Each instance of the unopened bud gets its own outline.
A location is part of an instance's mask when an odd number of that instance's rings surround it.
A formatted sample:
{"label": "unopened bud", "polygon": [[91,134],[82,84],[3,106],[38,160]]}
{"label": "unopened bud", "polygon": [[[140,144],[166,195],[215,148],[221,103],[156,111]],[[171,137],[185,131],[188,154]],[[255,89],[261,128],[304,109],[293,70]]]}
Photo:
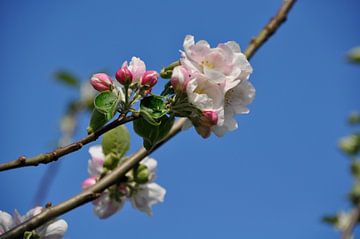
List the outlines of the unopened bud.
{"label": "unopened bud", "polygon": [[148,86],[146,87],[152,88],[157,82],[159,76],[157,72],[155,71],[146,71],[143,75],[141,79],[141,85]]}
{"label": "unopened bud", "polygon": [[215,111],[211,110],[205,110],[202,112],[204,119],[205,117],[206,124],[208,124],[212,126],[212,125],[216,125],[218,121],[218,115]]}
{"label": "unopened bud", "polygon": [[136,169],[134,173],[134,178],[137,183],[143,184],[148,182],[149,180],[149,171],[146,165],[140,164]]}
{"label": "unopened bud", "polygon": [[126,64],[122,64],[124,65],[117,71],[115,75],[118,82],[123,85],[128,85],[132,83],[133,77],[132,72],[131,72]]}
{"label": "unopened bud", "polygon": [[178,66],[174,68],[173,71],[171,78],[171,83],[175,91],[182,92],[186,91],[187,85],[190,80],[190,74],[187,69],[182,66]]}
{"label": "unopened bud", "polygon": [[101,92],[103,91],[107,91],[112,89],[113,87],[113,82],[111,78],[111,77],[104,73],[97,73],[92,76],[90,81],[92,86],[97,90]]}
{"label": "unopened bud", "polygon": [[85,180],[84,180],[81,186],[82,186],[82,189],[85,189],[95,184],[96,182],[96,177],[94,176],[89,178]]}

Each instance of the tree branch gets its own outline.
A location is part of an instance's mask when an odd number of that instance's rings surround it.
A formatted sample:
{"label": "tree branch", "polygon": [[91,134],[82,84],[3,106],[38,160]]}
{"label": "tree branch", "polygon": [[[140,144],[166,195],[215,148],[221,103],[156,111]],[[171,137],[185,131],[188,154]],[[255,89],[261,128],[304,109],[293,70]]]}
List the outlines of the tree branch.
{"label": "tree branch", "polygon": [[36,166],[40,164],[46,164],[55,161],[61,157],[76,151],[80,149],[85,145],[96,140],[100,136],[105,133],[118,126],[134,120],[140,117],[136,114],[129,116],[121,115],[115,120],[94,132],[90,134],[78,141],[66,146],[57,148],[57,149],[51,152],[46,153],[30,158],[26,158],[24,155],[15,160],[10,161],[6,163],[0,164],[0,171],[3,171],[23,167],[32,166]]}
{"label": "tree branch", "polygon": [[359,204],[351,210],[350,215],[351,213],[351,218],[349,224],[346,229],[342,232],[341,239],[350,239],[352,238],[352,234],[355,227],[360,217],[360,204]]}
{"label": "tree branch", "polygon": [[[53,207],[47,208],[41,213],[10,230],[0,236],[0,239],[8,239],[21,237],[25,231],[30,231],[40,226],[46,222],[95,199],[99,196],[102,191],[114,184],[139,162],[145,157],[154,151],[181,131],[186,119],[182,118],[177,121],[165,138],[152,149],[150,151],[146,151],[143,147],[141,148],[129,158],[121,162],[117,168],[94,185],[72,198]],[[285,0],[277,14],[264,28],[256,39],[258,39],[255,44],[253,39],[245,52],[246,56],[250,59],[258,48],[260,48],[263,44],[278,28],[284,21],[283,19],[286,19],[286,15],[296,0]],[[270,31],[265,29],[273,29]]]}
{"label": "tree branch", "polygon": [[245,55],[249,58],[251,58],[256,51],[272,36],[281,25],[283,23],[287,20],[287,17],[288,13],[296,2],[296,0],[284,0],[282,5],[275,16],[271,18],[269,22],[268,23],[256,37],[252,38],[252,39],[249,45],[245,51]]}

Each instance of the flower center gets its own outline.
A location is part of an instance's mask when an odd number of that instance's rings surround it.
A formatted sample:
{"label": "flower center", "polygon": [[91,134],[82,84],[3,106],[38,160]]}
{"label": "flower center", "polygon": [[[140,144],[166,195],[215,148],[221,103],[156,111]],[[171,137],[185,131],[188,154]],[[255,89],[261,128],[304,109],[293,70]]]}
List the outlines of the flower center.
{"label": "flower center", "polygon": [[211,63],[207,60],[203,60],[202,59],[201,64],[203,67],[207,67],[207,68],[211,69],[215,68],[215,65]]}

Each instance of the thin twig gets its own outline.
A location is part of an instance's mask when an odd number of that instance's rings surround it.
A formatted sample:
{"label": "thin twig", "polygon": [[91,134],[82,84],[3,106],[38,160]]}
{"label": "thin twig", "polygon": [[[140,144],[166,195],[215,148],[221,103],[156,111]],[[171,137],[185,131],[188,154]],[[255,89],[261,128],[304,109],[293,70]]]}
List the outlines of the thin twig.
{"label": "thin twig", "polygon": [[275,16],[271,18],[267,25],[266,25],[258,35],[252,39],[249,45],[245,51],[245,55],[249,58],[251,58],[256,51],[273,35],[280,26],[280,25],[286,21],[288,13],[291,9],[294,4],[295,4],[296,0],[284,0],[282,5]]}
{"label": "thin twig", "polygon": [[345,230],[343,231],[341,235],[341,239],[350,239],[352,238],[352,234],[355,227],[360,217],[360,204],[359,204],[351,210],[350,215],[351,213],[351,218],[349,223]]}
{"label": "thin twig", "polygon": [[[0,237],[0,239],[8,239],[21,237],[25,231],[30,231],[40,226],[48,221],[97,198],[102,191],[114,184],[128,172],[132,168],[145,157],[154,151],[181,131],[186,119],[182,118],[177,121],[165,138],[152,149],[148,152],[143,148],[140,149],[129,158],[121,163],[117,168],[94,185],[72,198],[61,203],[56,206],[45,209],[44,211],[14,228],[8,231]],[[273,31],[262,31],[258,36],[260,40],[254,45],[253,40],[250,44],[248,49],[255,48],[252,50],[246,50],[246,56],[250,59],[258,48],[262,46],[263,44],[275,31],[284,21],[275,21],[276,25],[271,21]],[[288,12],[296,0],[288,0],[283,3],[278,13],[282,15]],[[264,32],[270,35],[263,37]],[[280,19],[276,15],[273,19]],[[267,24],[264,29],[269,28]],[[286,11],[283,11],[285,7]]]}
{"label": "thin twig", "polygon": [[105,133],[118,126],[134,120],[138,118],[138,115],[134,114],[130,116],[121,115],[115,120],[96,131],[90,134],[83,138],[78,141],[66,146],[57,148],[57,149],[51,152],[42,154],[31,158],[26,158],[24,155],[15,160],[10,161],[6,163],[0,164],[0,171],[3,171],[23,167],[32,166],[36,166],[40,164],[46,164],[55,161],[61,157],[68,154],[76,151],[80,149],[85,145],[96,140],[100,136]]}

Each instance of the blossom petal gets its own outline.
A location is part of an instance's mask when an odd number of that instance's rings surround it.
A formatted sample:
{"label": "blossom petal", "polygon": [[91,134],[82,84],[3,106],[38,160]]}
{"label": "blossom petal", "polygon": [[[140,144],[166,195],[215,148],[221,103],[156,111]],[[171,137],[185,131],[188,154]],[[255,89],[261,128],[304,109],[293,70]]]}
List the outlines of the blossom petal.
{"label": "blossom petal", "polygon": [[9,230],[14,226],[14,222],[12,216],[6,212],[2,211],[0,211],[0,235]]}
{"label": "blossom petal", "polygon": [[94,207],[93,209],[95,214],[101,219],[104,219],[109,217],[118,211],[122,208],[125,202],[125,198],[121,198],[121,200],[119,201],[114,199],[110,197],[110,192],[107,190],[102,193],[100,197],[94,201],[93,200]]}
{"label": "blossom petal", "polygon": [[64,235],[67,230],[68,226],[68,225],[65,220],[59,219],[58,219],[46,226],[45,230],[41,232],[41,234],[39,233],[42,239],[59,239],[63,238]]}
{"label": "blossom petal", "polygon": [[150,216],[152,215],[152,205],[159,203],[164,201],[165,193],[166,195],[166,190],[162,187],[159,185],[155,183],[148,183],[144,185],[140,185],[139,189],[134,194],[131,198],[131,202],[133,207],[145,213]]}

